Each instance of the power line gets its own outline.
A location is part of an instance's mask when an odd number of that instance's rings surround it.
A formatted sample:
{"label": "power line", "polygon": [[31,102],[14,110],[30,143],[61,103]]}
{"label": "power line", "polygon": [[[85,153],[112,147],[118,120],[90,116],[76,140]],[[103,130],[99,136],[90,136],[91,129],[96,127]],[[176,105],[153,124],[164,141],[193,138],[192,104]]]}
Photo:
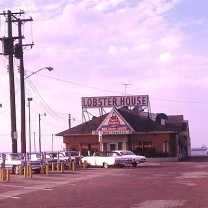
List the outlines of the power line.
{"label": "power line", "polygon": [[43,109],[45,109],[53,118],[58,119],[66,119],[64,118],[54,111],[47,103],[43,98],[33,83],[29,78],[28,81],[28,82],[31,88],[34,93],[34,94],[39,102],[39,103]]}
{"label": "power line", "polygon": [[[109,90],[95,87],[91,86],[78,83],[74,82],[61,79],[52,77],[45,75],[37,74],[40,76],[46,77],[50,79],[52,79],[58,81],[64,82],[66,83],[80,86],[94,89],[107,92],[111,92],[123,95],[123,93]],[[151,97],[151,99],[155,100],[159,100],[171,102],[187,103],[194,104],[207,104],[208,102],[196,101],[191,101],[179,100],[165,99],[159,98],[155,98]],[[131,95],[130,93],[129,95]]]}
{"label": "power line", "polygon": [[101,88],[99,88],[92,86],[87,85],[74,82],[61,79],[52,77],[45,75],[37,74],[40,76],[46,77],[50,79],[54,79],[54,80],[63,82],[71,84],[80,86],[84,87],[98,90],[108,92],[119,94],[123,95],[122,94],[124,93],[109,90]]}
{"label": "power line", "polygon": [[167,99],[153,98],[151,96],[151,99],[164,101],[171,102],[185,103],[196,104],[208,104],[208,102],[196,101],[191,101],[177,100]]}

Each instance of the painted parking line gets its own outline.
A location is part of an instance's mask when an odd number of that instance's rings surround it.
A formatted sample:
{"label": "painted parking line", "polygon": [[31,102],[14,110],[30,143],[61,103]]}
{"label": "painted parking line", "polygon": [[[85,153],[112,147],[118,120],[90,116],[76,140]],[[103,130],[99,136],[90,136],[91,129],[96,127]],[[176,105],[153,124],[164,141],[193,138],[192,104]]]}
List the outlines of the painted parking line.
{"label": "painted parking line", "polygon": [[31,189],[41,190],[50,191],[54,189],[48,188],[32,187],[22,186],[16,185],[0,185],[1,186],[11,187],[18,188]]}
{"label": "painted parking line", "polygon": [[20,197],[16,197],[5,195],[0,195],[0,197],[8,198],[19,199],[20,199]]}

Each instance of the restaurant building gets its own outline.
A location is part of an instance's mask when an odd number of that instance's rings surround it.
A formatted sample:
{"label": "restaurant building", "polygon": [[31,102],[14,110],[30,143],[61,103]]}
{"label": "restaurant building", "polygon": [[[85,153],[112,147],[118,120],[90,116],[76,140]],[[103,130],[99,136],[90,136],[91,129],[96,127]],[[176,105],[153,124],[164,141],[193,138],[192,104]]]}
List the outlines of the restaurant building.
{"label": "restaurant building", "polygon": [[[130,150],[138,154],[148,157],[167,157],[175,158],[176,160],[190,155],[190,151],[191,147],[189,131],[188,121],[184,120],[182,115],[178,115],[168,116],[163,113],[155,114],[141,110],[141,104],[145,106],[148,102],[147,97],[139,98],[134,96],[134,99],[126,99],[127,103],[121,103],[121,105],[125,104],[123,107],[113,106],[110,112],[96,117],[95,116],[79,125],[59,133],[55,136],[62,136],[67,150],[77,150],[83,155],[87,155],[97,151],[126,150]],[[102,100],[92,100],[84,103],[86,105],[103,105]],[[112,105],[118,104],[117,100],[113,97],[109,103]],[[131,103],[139,102],[140,105],[132,108]]]}

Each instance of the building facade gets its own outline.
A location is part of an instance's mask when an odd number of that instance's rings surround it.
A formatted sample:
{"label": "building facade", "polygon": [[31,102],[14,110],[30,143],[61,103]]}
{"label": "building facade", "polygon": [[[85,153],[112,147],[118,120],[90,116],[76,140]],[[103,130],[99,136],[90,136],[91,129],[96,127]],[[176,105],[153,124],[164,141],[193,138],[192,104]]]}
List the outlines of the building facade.
{"label": "building facade", "polygon": [[55,135],[63,137],[63,141],[66,145],[66,150],[75,150],[79,151],[84,155],[98,151],[125,150],[130,150],[138,154],[148,157],[171,157],[179,159],[190,155],[190,139],[188,127],[188,121],[184,121],[182,116],[168,116],[164,118],[154,119],[160,117],[160,116],[153,117],[153,120],[149,115],[140,114],[138,111],[132,110],[127,107],[123,107],[119,108],[113,108],[110,112],[98,117],[94,117],[90,120],[72,128],[66,130]]}

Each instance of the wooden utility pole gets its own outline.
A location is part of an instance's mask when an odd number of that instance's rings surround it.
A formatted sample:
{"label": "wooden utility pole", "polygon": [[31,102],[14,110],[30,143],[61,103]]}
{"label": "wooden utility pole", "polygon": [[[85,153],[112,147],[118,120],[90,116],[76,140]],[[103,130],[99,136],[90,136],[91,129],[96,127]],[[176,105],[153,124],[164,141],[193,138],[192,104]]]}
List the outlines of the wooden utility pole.
{"label": "wooden utility pole", "polygon": [[[25,116],[25,88],[24,71],[23,50],[23,46],[26,46],[24,47],[35,45],[33,44],[22,45],[22,39],[24,38],[22,35],[22,23],[28,21],[33,21],[32,18],[26,19],[21,19],[16,17],[19,16],[25,12],[21,10],[20,12],[14,13],[8,10],[6,14],[4,11],[1,15],[7,16],[8,30],[8,38],[0,38],[3,42],[8,39],[10,42],[10,44],[3,44],[3,48],[7,48],[6,52],[9,51],[8,53],[3,52],[3,55],[8,55],[9,57],[9,66],[10,88],[10,97],[11,119],[11,126],[12,148],[12,152],[15,153],[17,152],[17,141],[16,120],[16,115],[15,94],[14,77],[13,56],[15,53],[15,57],[20,60],[19,70],[20,74],[21,99],[21,153],[26,153],[26,137]],[[17,37],[13,37],[12,32],[12,23],[15,23],[13,22],[17,22],[18,26],[18,35]],[[14,42],[15,38],[19,40],[17,44],[16,43],[14,47]]]}
{"label": "wooden utility pole", "polygon": [[26,124],[25,105],[25,78],[24,69],[23,50],[23,46],[27,46],[29,45],[32,47],[33,44],[29,44],[25,45],[22,44],[22,39],[24,38],[22,35],[22,23],[28,21],[32,21],[31,17],[30,19],[17,19],[12,21],[18,23],[18,35],[19,43],[15,45],[17,46],[14,48],[17,48],[18,52],[19,53],[15,54],[17,59],[19,59],[19,63],[20,81],[21,101],[21,153],[26,153]]}
{"label": "wooden utility pole", "polygon": [[3,43],[3,49],[4,47],[3,55],[8,56],[8,66],[9,76],[10,94],[10,105],[11,123],[11,131],[12,147],[12,151],[13,153],[17,153],[17,139],[16,120],[16,111],[15,94],[14,75],[13,56],[13,45],[14,39],[12,36],[12,15],[11,11],[8,10],[6,14],[5,12],[0,14],[6,16],[7,20],[8,33],[8,37],[6,38],[1,38],[1,39]]}

